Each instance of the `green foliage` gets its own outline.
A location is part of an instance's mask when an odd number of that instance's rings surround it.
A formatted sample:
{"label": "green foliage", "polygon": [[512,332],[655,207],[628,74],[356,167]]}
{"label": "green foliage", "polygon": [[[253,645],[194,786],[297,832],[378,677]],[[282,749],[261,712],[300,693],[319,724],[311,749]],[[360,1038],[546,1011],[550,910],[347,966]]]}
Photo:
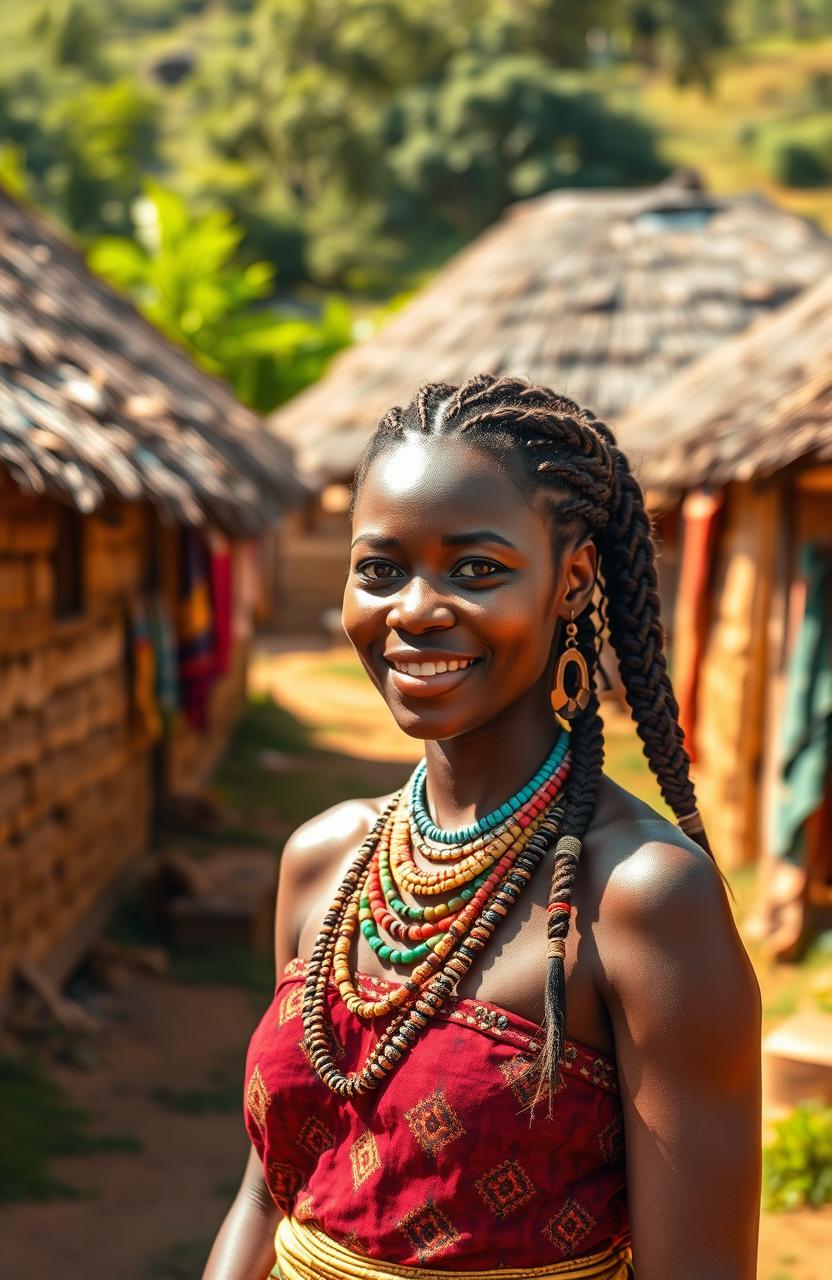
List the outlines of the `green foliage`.
{"label": "green foliage", "polygon": [[351,321],[346,305],[331,299],[319,321],[287,317],[270,308],[254,305],[273,294],[275,269],[268,261],[242,262],[238,252],[244,234],[227,210],[217,209],[195,215],[180,196],[154,183],[147,183],[144,197],[134,205],[135,238],[102,237],[89,250],[89,266],[116,286],[130,293],[146,316],[170,338],[188,348],[206,369],[228,380],[241,400],[265,412],[320,375],[329,357],[351,340]]}
{"label": "green foliage", "polygon": [[758,134],[757,143],[762,162],[770,177],[786,186],[795,187],[815,187],[824,186],[832,182],[832,117],[827,113],[782,124],[777,124]]}
{"label": "green foliage", "polygon": [[688,0],[631,0],[626,9],[627,16],[623,24],[624,33],[632,36],[636,53],[646,61],[664,63],[679,84],[697,83],[709,88],[712,82],[714,55],[730,42],[731,0],[697,0],[696,4]]}
{"label": "green foliage", "polygon": [[785,1211],[803,1206],[819,1207],[832,1201],[832,1108],[813,1101],[798,1107],[776,1127],[777,1138],[764,1150],[764,1206],[771,1211]]}
{"label": "green foliage", "polygon": [[139,1151],[139,1141],[130,1135],[93,1135],[90,1131],[91,1116],[68,1102],[62,1091],[37,1063],[0,1056],[0,1203],[30,1200],[45,1200],[77,1194],[71,1186],[55,1178],[50,1169],[52,1159],[59,1156],[76,1155],[102,1150]]}
{"label": "green foliage", "polygon": [[610,112],[596,96],[576,88],[534,54],[513,54],[496,61],[470,54],[456,59],[438,87],[413,89],[393,111],[389,128],[394,139],[389,161],[403,188],[423,204],[426,216],[433,212],[469,235],[491,222],[508,202],[561,186],[617,185],[660,178],[664,171],[656,156],[650,129],[638,120]]}
{"label": "green foliage", "polygon": [[[580,5],[561,0],[336,0],[34,0],[29,4],[0,6],[0,142],[22,157],[29,194],[87,240],[104,235],[133,236],[130,207],[150,178],[197,210],[227,209],[242,234],[237,252],[248,261],[279,263],[282,291],[306,282],[383,294],[409,287],[511,200],[565,184],[644,183],[660,173],[652,131],[605,106],[618,92],[599,73],[630,57],[685,83],[709,84],[737,4],[724,0],[587,0]],[[278,343],[279,381],[272,387],[264,351],[253,363],[248,323],[221,358],[188,335],[187,342],[217,364],[245,362],[245,373],[234,373],[260,404],[280,398],[302,378],[283,380],[285,353]],[[832,0],[738,0],[743,28],[782,29],[798,6],[816,31],[832,13]],[[340,319],[330,312],[321,332],[295,330],[303,369],[344,341]],[[807,174],[806,144],[787,142],[766,171]],[[826,111],[828,86],[820,72],[801,111]],[[166,79],[159,67],[168,58],[181,58],[182,72]],[[592,74],[599,97],[581,91]]]}

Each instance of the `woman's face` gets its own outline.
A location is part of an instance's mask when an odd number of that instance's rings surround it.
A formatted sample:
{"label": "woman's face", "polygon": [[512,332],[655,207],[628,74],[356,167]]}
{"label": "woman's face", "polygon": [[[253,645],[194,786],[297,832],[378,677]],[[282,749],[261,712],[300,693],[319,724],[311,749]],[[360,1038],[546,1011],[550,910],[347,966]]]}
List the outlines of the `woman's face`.
{"label": "woman's face", "polygon": [[520,699],[535,713],[551,714],[548,701],[557,620],[581,611],[592,588],[594,550],[565,553],[556,567],[551,522],[523,497],[517,483],[496,457],[463,440],[412,436],[381,453],[369,467],[355,505],[350,569],[343,604],[343,625],[363,664],[402,729],[412,737],[444,741],[486,725]]}

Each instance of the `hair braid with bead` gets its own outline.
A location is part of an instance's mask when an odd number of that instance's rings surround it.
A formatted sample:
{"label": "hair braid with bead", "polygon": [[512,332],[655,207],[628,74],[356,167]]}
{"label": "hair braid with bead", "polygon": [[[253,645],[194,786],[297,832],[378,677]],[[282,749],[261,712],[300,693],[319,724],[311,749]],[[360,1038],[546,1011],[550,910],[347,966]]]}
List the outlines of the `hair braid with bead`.
{"label": "hair braid with bead", "polygon": [[604,742],[595,684],[599,661],[599,636],[605,622],[619,661],[624,689],[648,763],[681,827],[712,857],[699,814],[663,647],[654,547],[642,493],[610,428],[568,398],[519,378],[481,374],[456,387],[445,383],[424,384],[405,409],[394,407],[382,419],[364,451],[353,485],[353,503],[371,463],[380,452],[412,434],[463,436],[474,444],[520,462],[525,486],[550,494],[558,535],[574,532],[593,538],[599,554],[600,608],[591,603],[578,618],[578,642],[590,675],[590,702],[571,726],[572,765],[561,830],[554,852],[548,916],[544,1051],[542,1057],[541,1088],[548,1088],[550,1100],[559,1083],[566,1013],[564,956],[581,843],[595,811],[604,758]]}

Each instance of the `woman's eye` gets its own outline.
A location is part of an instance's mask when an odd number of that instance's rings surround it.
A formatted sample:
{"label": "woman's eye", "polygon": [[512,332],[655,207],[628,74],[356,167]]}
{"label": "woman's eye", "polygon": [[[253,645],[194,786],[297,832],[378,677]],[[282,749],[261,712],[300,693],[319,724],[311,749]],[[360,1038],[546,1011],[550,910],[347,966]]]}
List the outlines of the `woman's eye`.
{"label": "woman's eye", "polygon": [[482,578],[489,577],[504,571],[504,566],[489,560],[475,559],[467,561],[456,570],[453,576],[471,578]]}
{"label": "woman's eye", "polygon": [[366,580],[370,582],[391,580],[401,572],[395,564],[381,560],[362,561],[355,570]]}

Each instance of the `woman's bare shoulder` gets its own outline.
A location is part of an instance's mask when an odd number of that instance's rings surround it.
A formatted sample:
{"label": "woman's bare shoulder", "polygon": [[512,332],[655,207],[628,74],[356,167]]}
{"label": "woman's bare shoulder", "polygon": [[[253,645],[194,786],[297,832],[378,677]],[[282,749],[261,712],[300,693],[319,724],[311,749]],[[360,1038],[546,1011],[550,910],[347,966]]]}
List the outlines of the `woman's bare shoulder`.
{"label": "woman's bare shoulder", "polygon": [[721,900],[725,895],[723,881],[714,859],[672,821],[605,775],[602,782],[595,814],[585,840],[587,869],[605,917],[636,911],[645,914],[668,905],[668,901],[681,896],[688,902],[691,890],[696,886],[704,893],[711,892]]}
{"label": "woman's bare shoulder", "polygon": [[301,884],[319,876],[322,871],[349,853],[356,850],[392,797],[392,793],[386,796],[349,799],[335,804],[301,824],[288,838],[281,853],[281,874]]}
{"label": "woman's bare shoulder", "polygon": [[[598,921],[596,929],[599,991],[609,1011],[623,1008],[635,1024],[656,1020],[664,1006],[669,1026],[678,1009],[695,1026],[697,1006],[701,1003],[702,1027],[716,1024],[710,996],[718,987],[726,1035],[758,1013],[759,989],[735,922],[725,885],[715,860],[671,822],[619,786],[605,779],[586,851]],[[645,974],[653,974],[653,981],[645,983]]]}

